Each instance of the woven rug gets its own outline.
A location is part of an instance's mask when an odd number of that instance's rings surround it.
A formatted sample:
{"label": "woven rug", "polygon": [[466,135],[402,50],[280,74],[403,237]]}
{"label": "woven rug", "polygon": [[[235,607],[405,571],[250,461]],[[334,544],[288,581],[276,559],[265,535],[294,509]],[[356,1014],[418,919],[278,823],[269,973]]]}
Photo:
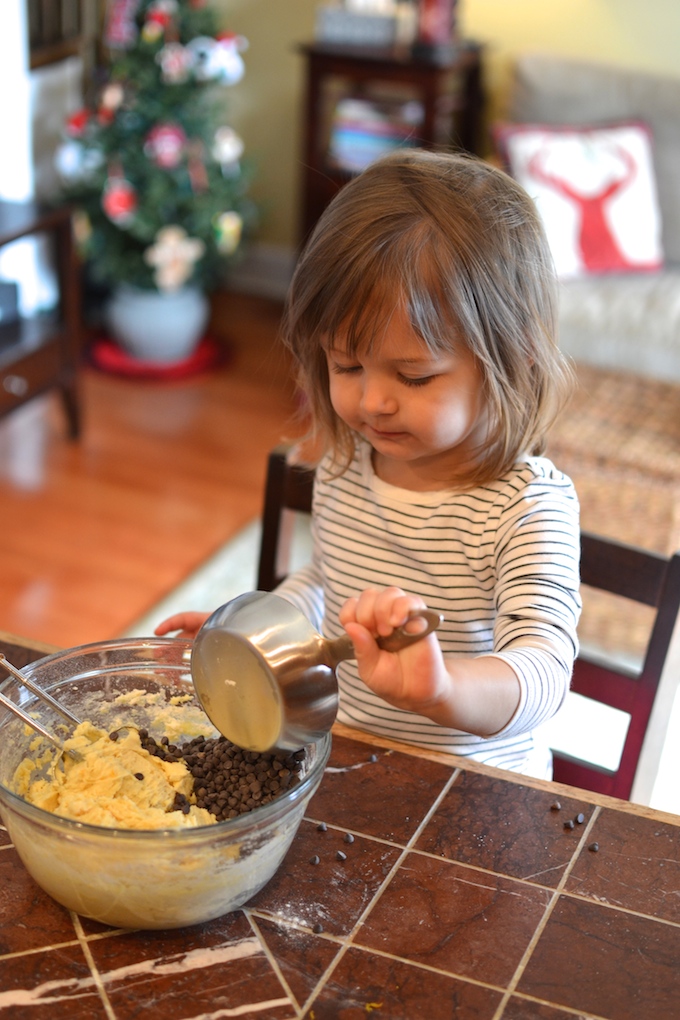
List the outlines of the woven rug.
{"label": "woven rug", "polygon": [[[574,481],[581,504],[581,522],[584,529],[668,555],[680,547],[680,386],[579,365],[577,392],[550,435],[548,454]],[[637,663],[650,631],[651,611],[617,598],[583,589],[584,609],[580,630],[582,644]]]}

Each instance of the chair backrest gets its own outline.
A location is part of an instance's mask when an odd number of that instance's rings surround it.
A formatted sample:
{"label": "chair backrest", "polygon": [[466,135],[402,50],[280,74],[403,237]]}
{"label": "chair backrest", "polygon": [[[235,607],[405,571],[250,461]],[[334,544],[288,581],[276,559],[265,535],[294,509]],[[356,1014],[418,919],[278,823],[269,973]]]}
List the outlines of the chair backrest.
{"label": "chair backrest", "polygon": [[581,536],[581,582],[589,587],[623,597],[653,608],[655,612],[640,671],[633,674],[623,666],[614,666],[582,651],[575,663],[571,690],[591,700],[620,710],[630,717],[623,744],[618,767],[608,769],[553,749],[553,778],[557,781],[625,799],[630,797],[643,743],[680,608],[680,556],[677,552],[670,558],[582,531]]}
{"label": "chair backrest", "polygon": [[311,513],[314,470],[289,463],[290,445],[282,443],[270,452],[268,460],[262,518],[262,529],[257,580],[258,590],[271,591],[282,581],[288,572],[292,526],[291,512]]}
{"label": "chair backrest", "polygon": [[[581,579],[583,584],[651,607],[656,611],[641,670],[633,676],[628,670],[581,653],[575,663],[571,690],[593,701],[619,709],[630,716],[618,767],[609,769],[553,748],[554,780],[578,787],[629,799],[643,743],[680,606],[680,553],[669,558],[582,531],[581,536]],[[288,464],[287,456],[290,448],[284,444],[274,449],[269,457],[263,514],[258,579],[259,590],[272,590],[286,575],[291,511],[310,513],[314,475],[313,469]]]}

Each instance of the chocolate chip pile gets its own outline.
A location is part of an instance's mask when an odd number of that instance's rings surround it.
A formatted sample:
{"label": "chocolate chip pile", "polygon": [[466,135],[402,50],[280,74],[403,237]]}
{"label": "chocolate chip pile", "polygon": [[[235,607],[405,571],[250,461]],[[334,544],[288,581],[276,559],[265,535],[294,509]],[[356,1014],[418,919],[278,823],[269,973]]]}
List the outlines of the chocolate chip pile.
{"label": "chocolate chip pile", "polygon": [[[180,745],[171,744],[166,736],[158,742],[144,730],[139,730],[141,745],[151,754],[169,762],[184,761],[194,780],[194,791],[197,805],[208,810],[219,821],[230,819],[268,803],[300,782],[300,775],[306,755],[305,749],[289,753],[278,751],[260,753],[242,750],[224,737],[214,738],[197,737]],[[188,813],[190,806],[186,796],[177,793],[173,809]]]}

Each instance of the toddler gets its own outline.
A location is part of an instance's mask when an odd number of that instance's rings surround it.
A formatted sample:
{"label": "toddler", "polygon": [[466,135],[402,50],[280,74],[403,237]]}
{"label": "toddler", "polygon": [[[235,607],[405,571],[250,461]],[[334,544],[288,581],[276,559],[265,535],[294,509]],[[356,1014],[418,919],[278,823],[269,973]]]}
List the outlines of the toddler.
{"label": "toddler", "polygon": [[[313,511],[313,562],[284,581],[277,592],[298,606],[327,638],[350,634],[357,658],[338,666],[339,721],[378,734],[541,777],[550,777],[550,754],[540,741],[539,727],[561,706],[569,686],[580,608],[578,503],[571,481],[543,456],[545,434],[569,391],[572,376],[556,345],[556,285],[549,250],[533,201],[508,175],[475,157],[401,149],[372,164],[339,192],[319,221],[296,267],[284,315],[283,337],[295,357],[314,439],[322,452],[316,471]],[[438,632],[395,654],[380,650],[374,638],[406,623],[410,612],[426,605],[444,614]],[[186,612],[161,623],[156,632],[195,634],[207,616]]]}

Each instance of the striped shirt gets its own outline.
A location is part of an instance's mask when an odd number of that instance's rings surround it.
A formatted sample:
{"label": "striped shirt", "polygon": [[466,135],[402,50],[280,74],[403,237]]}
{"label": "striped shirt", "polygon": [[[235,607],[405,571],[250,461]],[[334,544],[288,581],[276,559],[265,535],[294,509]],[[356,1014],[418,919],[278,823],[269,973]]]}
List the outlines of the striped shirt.
{"label": "striped shirt", "polygon": [[579,580],[579,508],[572,482],[544,457],[525,457],[498,481],[463,492],[449,491],[423,492],[399,489],[377,478],[372,468],[370,447],[362,442],[347,472],[332,478],[327,459],[317,468],[313,505],[314,554],[311,564],[286,579],[277,591],[300,607],[325,637],[336,638],[344,632],[337,615],[345,600],[367,588],[395,585],[420,596],[445,619],[437,634],[445,656],[497,655],[509,663],[520,681],[520,703],[511,721],[493,737],[481,737],[445,727],[416,714],[391,706],[368,689],[359,678],[355,660],[341,663],[337,671],[340,696],[338,719],[345,724],[413,744],[463,755],[495,766],[545,777],[550,774],[550,757],[535,731],[559,709],[566,695],[577,648],[576,627],[580,613]]}

